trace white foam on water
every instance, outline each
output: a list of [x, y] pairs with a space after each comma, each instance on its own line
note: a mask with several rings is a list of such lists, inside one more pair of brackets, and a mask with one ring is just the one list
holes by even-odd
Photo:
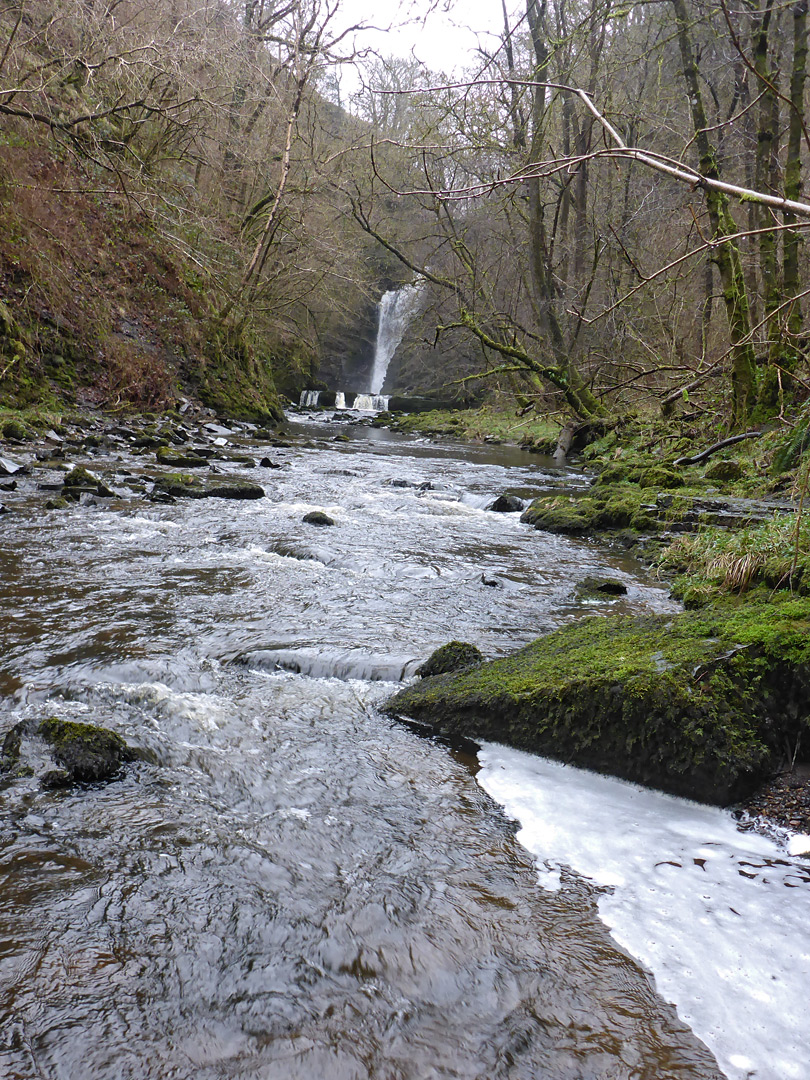
[[545, 888], [559, 887], [559, 869], [568, 867], [610, 890], [599, 896], [599, 913], [617, 941], [654, 975], [659, 993], [675, 1005], [680, 1016], [716, 1056], [719, 1066], [731, 1080], [806, 1080], [810, 1075], [810, 936], [810, 866], [773, 840], [753, 832], [740, 832], [731, 814], [496, 745], [482, 745], [478, 783], [521, 825], [517, 840], [537, 858], [539, 882]]

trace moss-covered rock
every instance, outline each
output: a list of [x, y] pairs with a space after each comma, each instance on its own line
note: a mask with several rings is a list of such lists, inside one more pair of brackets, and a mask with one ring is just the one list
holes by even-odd
[[323, 511], [311, 511], [303, 516], [302, 521], [308, 524], [325, 527], [326, 526], [334, 526], [337, 522]]
[[466, 642], [452, 641], [435, 650], [424, 664], [417, 669], [416, 674], [424, 678], [453, 672], [464, 669], [484, 661], [485, 657], [476, 646]]
[[234, 481], [212, 485], [205, 490], [206, 497], [236, 500], [253, 500], [265, 497], [264, 488], [260, 485], [244, 481]]
[[190, 468], [200, 468], [208, 466], [209, 462], [206, 458], [194, 453], [183, 453], [166, 446], [161, 446], [156, 451], [156, 459], [159, 464], [181, 469]]
[[28, 429], [21, 421], [11, 418], [0, 423], [0, 432], [4, 439], [18, 442], [26, 439], [28, 435]]
[[177, 498], [203, 499], [208, 498], [220, 498], [238, 500], [253, 500], [265, 497], [264, 488], [260, 485], [236, 479], [206, 484], [194, 475], [181, 473], [168, 473], [154, 480], [153, 496], [162, 494]]
[[116, 776], [124, 765], [139, 760], [150, 760], [150, 755], [130, 746], [118, 734], [101, 727], [52, 717], [41, 721], [24, 721], [14, 726], [5, 736], [0, 753], [0, 774], [38, 776], [43, 787], [59, 787], [82, 783], [91, 783], [109, 780]]
[[726, 805], [749, 793], [806, 731], [810, 714], [810, 600], [782, 597], [770, 602], [763, 596], [756, 602], [728, 601], [697, 612], [641, 617], [622, 616], [586, 619], [548, 635], [512, 655], [459, 673], [425, 679], [404, 689], [387, 703], [386, 712], [413, 718], [444, 735], [496, 741], [705, 802]]
[[541, 530], [568, 535], [583, 535], [599, 531], [630, 528], [642, 531], [655, 531], [658, 527], [656, 500], [636, 484], [617, 484], [595, 487], [580, 495], [547, 495], [534, 500], [521, 516], [521, 521]]
[[732, 483], [742, 478], [745, 472], [743, 466], [739, 461], [730, 459], [725, 461], [721, 459], [711, 463], [707, 466], [704, 472], [704, 477], [708, 480], [719, 483]]
[[91, 493], [104, 498], [115, 497], [116, 493], [94, 474], [82, 466], [76, 466], [64, 476], [63, 485], [67, 497], [77, 497], [81, 492]]

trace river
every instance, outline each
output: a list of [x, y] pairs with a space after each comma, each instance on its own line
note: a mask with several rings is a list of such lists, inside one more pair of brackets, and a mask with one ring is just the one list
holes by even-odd
[[[807, 949], [784, 941], [808, 923], [808, 866], [773, 839], [737, 831], [729, 815], [493, 748], [447, 747], [381, 715], [375, 708], [439, 645], [453, 638], [473, 642], [493, 657], [572, 619], [596, 612], [673, 610], [667, 595], [632, 559], [587, 543], [540, 533], [486, 507], [498, 494], [532, 495], [586, 480], [512, 448], [450, 445], [312, 416], [292, 429], [303, 441], [286, 449], [255, 445], [245, 427], [227, 433], [229, 446], [271, 456], [277, 468], [220, 467], [264, 484], [268, 497], [257, 501], [185, 500], [165, 506], [126, 491], [156, 472], [121, 441], [83, 460], [123, 495], [45, 514], [32, 483], [16, 492], [2, 521], [0, 734], [20, 718], [54, 716], [104, 724], [157, 756], [109, 784], [50, 793], [23, 779], [0, 789], [0, 1076], [13, 1080], [547, 1080], [709, 1080], [720, 1077], [806, 1078]], [[701, 950], [715, 948], [736, 904], [735, 877], [756, 887], [758, 905], [735, 916], [764, 941], [768, 971], [756, 961], [751, 993], [765, 1011], [760, 1035], [717, 1009], [737, 992], [734, 971], [683, 955], [684, 935]], [[684, 873], [678, 887], [660, 887], [660, 867], [715, 857], [723, 887]], [[576, 582], [595, 572], [622, 579], [628, 595], [588, 601], [576, 596]], [[303, 524], [304, 513], [318, 509], [334, 518], [334, 528]], [[772, 966], [785, 989], [765, 1003]]]

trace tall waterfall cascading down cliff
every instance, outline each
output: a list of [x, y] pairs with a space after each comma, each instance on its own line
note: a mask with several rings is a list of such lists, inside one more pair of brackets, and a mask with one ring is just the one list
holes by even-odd
[[421, 282], [403, 286], [398, 289], [388, 291], [382, 296], [379, 305], [378, 325], [374, 359], [370, 378], [369, 393], [373, 396], [381, 395], [390, 363], [413, 316], [417, 311], [421, 295]]

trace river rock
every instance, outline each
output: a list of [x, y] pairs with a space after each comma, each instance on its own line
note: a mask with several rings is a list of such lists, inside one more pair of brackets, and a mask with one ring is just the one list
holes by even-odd
[[507, 657], [454, 673], [432, 676], [403, 689], [383, 707], [391, 714], [408, 716], [446, 736], [494, 741], [707, 803], [728, 805], [748, 795], [781, 765], [787, 747], [796, 747], [810, 720], [810, 599], [763, 594], [759, 601], [731, 599], [700, 611], [672, 615], [600, 617], [585, 619], [551, 633]]
[[512, 513], [521, 512], [524, 508], [524, 501], [517, 497], [512, 495], [500, 495], [491, 503], [485, 508], [489, 511], [503, 513]]
[[475, 645], [465, 642], [454, 640], [440, 647], [434, 651], [425, 663], [416, 670], [416, 674], [423, 678], [440, 675], [461, 670], [484, 661], [485, 657]]
[[334, 526], [337, 522], [323, 511], [313, 511], [306, 514], [302, 519], [305, 523], [318, 526]]
[[9, 459], [0, 457], [0, 475], [5, 476], [12, 476], [18, 474], [22, 474], [27, 471], [26, 466], [13, 461]]
[[503, 589], [504, 585], [502, 581], [493, 575], [483, 572], [481, 576], [481, 583], [487, 587]]
[[155, 480], [152, 495], [153, 501], [161, 501], [161, 496], [169, 495], [172, 499], [181, 498], [201, 499], [210, 498], [221, 498], [239, 500], [251, 500], [265, 497], [264, 488], [257, 484], [239, 480], [224, 482], [216, 482], [207, 485], [195, 476], [180, 473], [178, 474], [167, 474]]
[[130, 746], [119, 735], [102, 727], [52, 717], [41, 721], [26, 720], [19, 723], [6, 733], [0, 752], [0, 776], [37, 776], [43, 787], [50, 788], [110, 780], [117, 775], [123, 765], [139, 760], [149, 760], [149, 755]]

